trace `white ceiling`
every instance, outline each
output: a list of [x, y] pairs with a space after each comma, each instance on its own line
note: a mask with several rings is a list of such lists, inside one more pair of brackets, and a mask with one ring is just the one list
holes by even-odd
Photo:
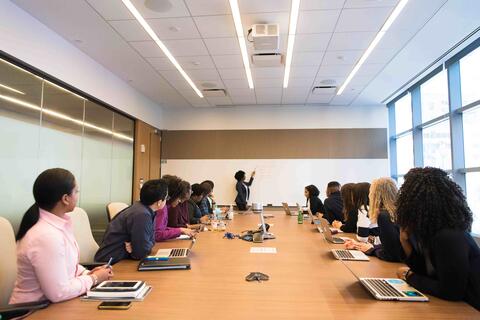
[[[226, 89], [228, 96], [224, 98], [199, 98], [119, 0], [11, 0], [15, 3], [142, 92], [165, 107], [209, 107], [217, 105], [270, 105], [274, 104], [303, 105], [325, 105], [378, 104], [382, 101], [377, 92], [374, 99], [357, 99], [361, 94], [447, 0], [429, 0], [411, 1], [348, 86], [342, 95], [327, 94], [312, 95], [312, 88], [326, 80], [333, 80], [337, 85], [341, 85], [363, 52], [368, 46], [399, 0], [302, 0], [299, 17], [288, 89], [282, 89], [284, 66], [267, 68], [251, 67], [255, 89], [249, 90], [228, 0], [169, 0], [172, 6], [167, 12], [157, 12], [146, 8], [144, 0], [133, 0], [133, 3], [199, 88], [210, 86]], [[285, 55], [291, 0], [238, 0], [245, 34], [253, 23], [278, 23], [280, 27], [280, 52]], [[252, 45], [247, 43], [249, 54], [254, 53]], [[384, 92], [383, 98], [392, 93]]]

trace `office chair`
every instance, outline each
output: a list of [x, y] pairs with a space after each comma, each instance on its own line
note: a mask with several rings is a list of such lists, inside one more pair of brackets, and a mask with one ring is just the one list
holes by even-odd
[[128, 205], [124, 203], [118, 202], [112, 202], [108, 204], [106, 208], [108, 221], [110, 222], [118, 213], [128, 207]]
[[76, 207], [72, 212], [68, 213], [72, 219], [75, 238], [78, 244], [80, 252], [80, 263], [88, 268], [85, 264], [90, 266], [94, 260], [94, 256], [97, 251], [99, 247], [94, 238], [92, 233], [90, 224], [89, 219], [87, 214], [82, 208]]

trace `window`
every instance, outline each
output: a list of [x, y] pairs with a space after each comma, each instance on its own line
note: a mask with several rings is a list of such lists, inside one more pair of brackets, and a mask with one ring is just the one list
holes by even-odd
[[449, 113], [448, 87], [447, 74], [446, 69], [431, 78], [420, 86], [421, 98], [421, 106], [422, 122], [426, 122], [435, 118], [443, 115]]
[[428, 166], [437, 167], [446, 170], [451, 170], [451, 154], [450, 131], [450, 123], [447, 119], [441, 122], [425, 128], [423, 130], [423, 150], [424, 166]]
[[412, 116], [411, 101], [411, 97], [409, 93], [403, 97], [396, 102], [395, 103], [395, 117], [396, 133], [400, 133], [412, 128]]
[[406, 173], [412, 168], [414, 164], [413, 153], [413, 137], [411, 133], [401, 136], [401, 137], [397, 138], [397, 166], [398, 174], [401, 175]]
[[472, 228], [472, 232], [477, 235], [480, 235], [480, 172], [471, 172], [466, 174], [467, 190], [467, 199], [469, 206], [473, 213], [474, 217]]
[[480, 48], [478, 48], [460, 60], [460, 67], [461, 87], [462, 103], [464, 106], [476, 101], [480, 99], [480, 90], [478, 89], [480, 84]]
[[472, 167], [480, 167], [480, 107], [479, 107], [469, 110], [463, 114], [464, 143], [465, 157], [465, 165], [467, 168]]

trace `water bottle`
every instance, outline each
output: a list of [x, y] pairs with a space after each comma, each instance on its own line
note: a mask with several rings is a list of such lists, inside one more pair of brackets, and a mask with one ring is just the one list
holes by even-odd
[[233, 210], [233, 206], [231, 205], [230, 205], [228, 213], [228, 215], [227, 215], [229, 220], [233, 220], [234, 214]]
[[298, 213], [297, 220], [298, 218], [297, 222], [298, 220], [298, 224], [303, 224], [303, 213], [301, 209], [302, 208], [299, 208]]

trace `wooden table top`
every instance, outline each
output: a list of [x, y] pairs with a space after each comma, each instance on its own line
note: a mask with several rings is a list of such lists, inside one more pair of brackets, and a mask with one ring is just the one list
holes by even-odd
[[[256, 319], [387, 319], [480, 319], [480, 313], [466, 303], [452, 302], [430, 297], [430, 302], [387, 302], [375, 300], [363, 287], [341, 261], [334, 259], [329, 249], [344, 247], [327, 243], [314, 226], [307, 220], [301, 225], [297, 224], [297, 218], [274, 211], [274, 218], [267, 219], [267, 223], [273, 224], [270, 230], [278, 238], [256, 244], [238, 239], [230, 240], [222, 238], [224, 233], [211, 231], [199, 233], [191, 255], [191, 270], [137, 272], [138, 261], [122, 261], [114, 266], [115, 280], [144, 280], [154, 288], [143, 302], [135, 302], [129, 310], [97, 310], [98, 302], [86, 302], [76, 299], [52, 305], [33, 314], [29, 319], [143, 319]], [[373, 258], [368, 262], [346, 262], [351, 270], [358, 276], [395, 277], [399, 263], [389, 263]], [[254, 214], [236, 215], [234, 221], [228, 223], [227, 231], [238, 233], [247, 229], [255, 229], [259, 221], [259, 216]], [[270, 280], [262, 283], [245, 281], [245, 276], [254, 270], [270, 275]], [[189, 247], [190, 241], [176, 240], [157, 244], [155, 248]], [[253, 246], [276, 247], [277, 254], [252, 254], [249, 249]]]

